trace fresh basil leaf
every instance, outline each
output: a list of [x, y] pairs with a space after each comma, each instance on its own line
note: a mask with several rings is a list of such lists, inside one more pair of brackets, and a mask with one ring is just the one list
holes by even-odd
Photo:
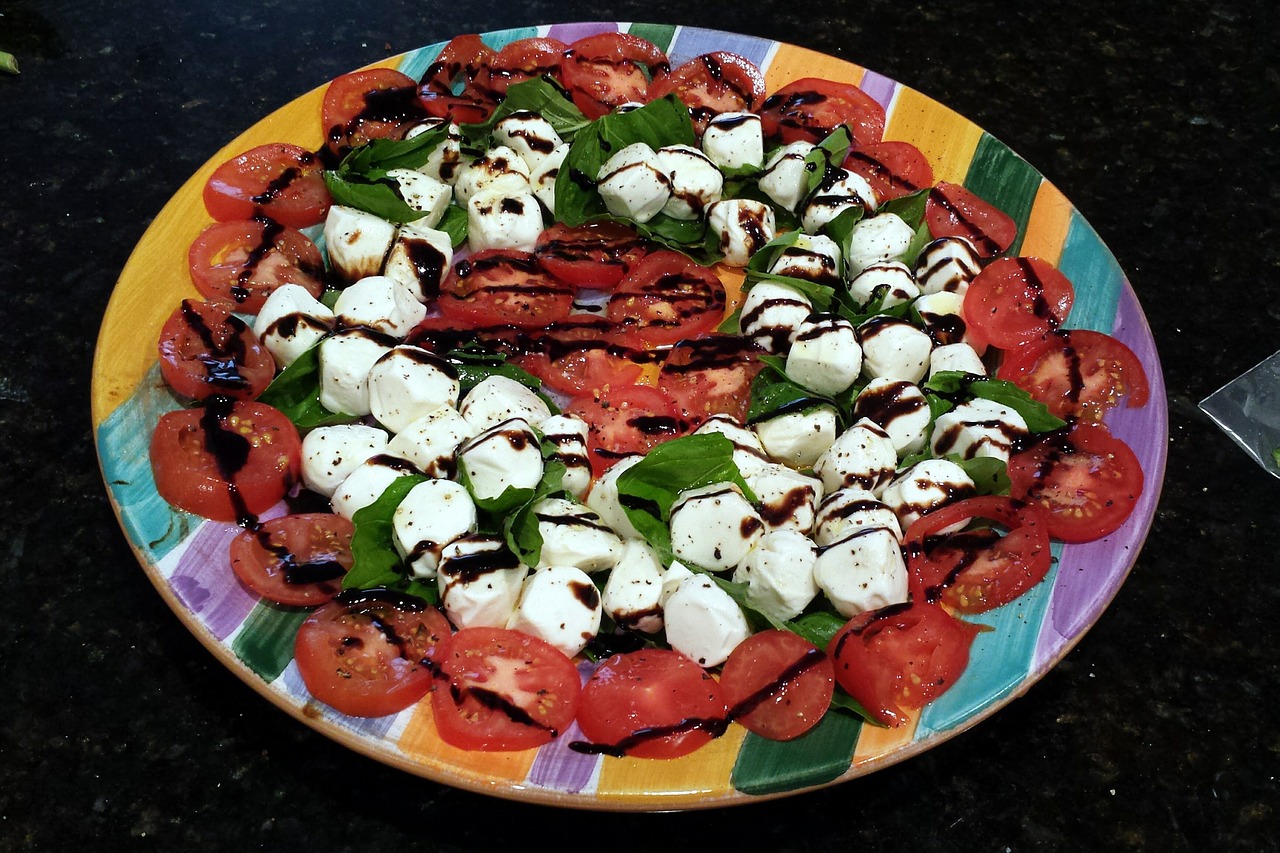
[[529, 500], [514, 512], [509, 514], [503, 524], [504, 537], [508, 546], [527, 567], [539, 564], [543, 542], [534, 508], [538, 502], [564, 491], [563, 479], [567, 469], [563, 462], [552, 460], [545, 464], [543, 476]]
[[847, 127], [841, 125], [820, 142], [805, 158], [806, 182], [806, 196], [812, 194], [822, 181], [829, 169], [840, 167], [847, 156], [851, 146], [851, 136]]
[[852, 234], [857, 225], [865, 217], [865, 209], [860, 206], [853, 206], [845, 209], [825, 225], [823, 229], [840, 248], [842, 258], [847, 257]]
[[809, 390], [789, 379], [785, 373], [785, 361], [778, 356], [761, 355], [757, 358], [766, 365], [767, 369], [760, 371], [752, 381], [747, 419], [748, 424], [758, 423], [780, 415], [807, 410], [823, 405], [830, 405], [840, 410], [832, 399]]
[[534, 494], [535, 488], [521, 488], [509, 485], [497, 496], [482, 498], [476, 495], [467, 469], [465, 456], [460, 454], [457, 458], [457, 480], [466, 488], [478, 510], [493, 516], [504, 517], [513, 510], [529, 502]]
[[754, 631], [765, 630], [771, 628], [781, 630], [788, 630], [786, 623], [776, 619], [757, 609], [749, 598], [749, 585], [744, 582], [734, 582], [711, 573], [706, 572], [720, 588], [728, 594], [743, 612]]
[[448, 139], [448, 124], [442, 124], [408, 139], [374, 139], [350, 151], [338, 165], [337, 172], [344, 176], [363, 175], [376, 171], [384, 172], [397, 168], [416, 169], [426, 164], [437, 148]]
[[850, 713], [859, 717], [864, 721], [880, 728], [888, 728], [885, 724], [874, 718], [866, 709], [838, 685], [836, 685], [830, 705], [831, 709], [839, 712]]
[[958, 464], [975, 484], [978, 495], [1008, 495], [1011, 487], [1006, 462], [1002, 459], [990, 457], [977, 457], [970, 459], [963, 459], [949, 453], [945, 458]]
[[397, 183], [391, 179], [374, 180], [360, 175], [345, 176], [340, 172], [325, 171], [324, 180], [334, 202], [370, 213], [391, 222], [403, 224], [422, 218], [424, 214], [406, 203], [400, 195]]
[[878, 207], [877, 214], [890, 213], [897, 215], [908, 225], [916, 230], [924, 221], [925, 210], [930, 190], [924, 189], [888, 201]]
[[508, 88], [503, 100], [485, 123], [462, 125], [460, 129], [467, 143], [473, 147], [486, 148], [496, 126], [501, 120], [517, 112], [532, 112], [545, 119], [562, 139], [569, 139], [591, 123], [568, 97], [564, 89], [549, 77], [541, 77], [515, 83]]
[[351, 423], [359, 420], [359, 416], [331, 412], [320, 404], [320, 385], [319, 344], [304, 352], [275, 378], [259, 397], [259, 401], [280, 410], [302, 432], [321, 426]]
[[353, 566], [343, 579], [343, 589], [361, 589], [384, 587], [403, 591], [410, 582], [407, 568], [395, 549], [392, 519], [396, 508], [412, 488], [430, 479], [423, 475], [406, 475], [393, 479], [377, 500], [356, 512], [352, 518], [355, 529], [351, 544]]
[[741, 304], [721, 322], [716, 331], [723, 334], [741, 335]]
[[801, 636], [816, 647], [823, 650], [827, 648], [834, 637], [844, 626], [849, 621], [833, 612], [827, 611], [815, 611], [809, 613], [805, 613], [785, 623], [786, 629]]
[[993, 401], [1016, 411], [1024, 420], [1032, 433], [1042, 433], [1062, 428], [1066, 423], [1050, 413], [1046, 406], [1033, 398], [1028, 392], [1009, 381], [982, 377], [957, 371], [942, 371], [932, 376], [924, 385], [924, 389], [949, 398], [956, 402], [977, 397]]
[[452, 247], [457, 248], [467, 240], [469, 224], [467, 211], [455, 203], [450, 203], [440, 221], [434, 228], [448, 234]]
[[443, 353], [441, 357], [450, 363], [455, 369], [460, 386], [460, 394], [464, 395], [482, 381], [494, 375], [500, 375], [514, 380], [534, 390], [540, 390], [541, 381], [516, 365], [508, 363], [506, 355], [488, 348], [478, 341], [472, 341]]
[[784, 251], [797, 243], [802, 234], [797, 231], [788, 231], [779, 234], [753, 253], [746, 267], [746, 273], [767, 273]]
[[761, 281], [766, 281], [788, 287], [804, 295], [810, 302], [815, 312], [824, 313], [829, 311], [836, 297], [836, 289], [831, 286], [803, 279], [763, 272], [749, 272], [746, 280], [751, 284]]
[[913, 270], [920, 254], [927, 245], [934, 239], [929, 229], [927, 222], [922, 221], [917, 227], [912, 240], [907, 249], [898, 260]]

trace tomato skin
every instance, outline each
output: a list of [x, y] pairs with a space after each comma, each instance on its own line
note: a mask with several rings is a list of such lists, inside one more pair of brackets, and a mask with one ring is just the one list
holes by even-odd
[[650, 42], [627, 33], [605, 32], [575, 41], [567, 50], [562, 68], [562, 80], [574, 103], [588, 119], [598, 118], [624, 103], [646, 103], [650, 78], [657, 79], [669, 71], [667, 56]]
[[689, 425], [679, 418], [674, 402], [660, 389], [645, 385], [610, 385], [572, 399], [564, 408], [564, 413], [577, 415], [588, 423], [588, 449], [594, 477], [598, 477], [622, 457], [644, 453], [658, 444], [684, 433]]
[[658, 377], [658, 386], [668, 393], [677, 405], [680, 415], [695, 428], [712, 415], [725, 414], [745, 423], [750, 401], [751, 382], [764, 366], [756, 357], [765, 351], [749, 339], [725, 335], [711, 335], [707, 337], [677, 342], [668, 352]]
[[695, 662], [675, 651], [663, 649], [646, 649], [615, 655], [602, 662], [583, 689], [577, 720], [589, 744], [584, 751], [597, 751], [643, 758], [675, 758], [692, 752], [723, 732], [727, 723], [728, 709], [721, 686]]
[[486, 83], [489, 90], [496, 97], [503, 97], [511, 85], [531, 79], [548, 76], [559, 80], [564, 59], [564, 53], [568, 46], [558, 39], [543, 37], [532, 37], [515, 41], [503, 46], [489, 62]]
[[799, 737], [818, 723], [829, 707], [834, 690], [834, 665], [826, 655], [800, 636], [786, 631], [773, 629], [753, 634], [735, 648], [724, 665], [720, 681], [732, 718], [757, 735], [773, 740], [786, 741]]
[[575, 228], [557, 222], [539, 236], [534, 252], [543, 268], [560, 280], [579, 288], [598, 290], [609, 290], [618, 284], [649, 250], [649, 244], [632, 229], [621, 223], [610, 221], [586, 223]]
[[1132, 350], [1110, 335], [1085, 329], [1075, 329], [1046, 335], [1044, 339], [1007, 352], [997, 374], [1000, 379], [1011, 381], [1046, 405], [1051, 413], [1062, 419], [1100, 420], [1105, 412], [1117, 405], [1122, 397], [1127, 397], [1127, 407], [1144, 406], [1149, 398], [1149, 384], [1144, 367]]
[[1069, 279], [1053, 266], [1037, 257], [999, 258], [980, 271], [970, 284], [964, 296], [963, 316], [967, 326], [976, 330], [982, 339], [1002, 349], [1008, 349], [1043, 338], [1048, 332], [1057, 330], [1067, 318], [1074, 300], [1074, 289]]
[[254, 521], [257, 515], [279, 502], [301, 476], [301, 442], [295, 427], [281, 412], [264, 404], [213, 397], [202, 408], [178, 410], [162, 414], [152, 437], [149, 453], [158, 494], [169, 503], [188, 512], [218, 521], [245, 523]]
[[844, 163], [844, 168], [865, 178], [872, 187], [878, 204], [931, 187], [934, 182], [933, 168], [925, 156], [915, 145], [901, 141], [883, 141], [855, 147], [851, 150]]
[[558, 649], [543, 640], [524, 633], [502, 628], [463, 628], [446, 641], [437, 653], [441, 679], [431, 696], [437, 730], [444, 742], [463, 749], [493, 751], [523, 750], [546, 744], [569, 727], [577, 712], [582, 685], [575, 664]]
[[653, 80], [648, 90], [648, 97], [651, 102], [672, 93], [690, 109], [697, 133], [700, 137], [712, 117], [725, 112], [755, 112], [765, 95], [765, 79], [754, 63], [739, 55], [721, 51], [717, 51], [696, 57], [668, 73]]
[[858, 147], [880, 142], [885, 131], [886, 117], [884, 108], [862, 90], [851, 84], [817, 78], [802, 78], [789, 83], [764, 100], [759, 111], [765, 137], [781, 137], [782, 142], [808, 141], [817, 144], [842, 123], [850, 128], [853, 146]]
[[271, 354], [263, 347], [246, 323], [232, 313], [232, 306], [228, 303], [184, 300], [163, 325], [158, 343], [159, 363], [162, 376], [175, 392], [188, 398], [202, 400], [215, 396], [246, 400], [258, 397], [271, 382], [275, 372], [275, 363]]
[[215, 223], [204, 230], [192, 244], [188, 252], [189, 270], [193, 283], [206, 299], [233, 303], [241, 312], [257, 314], [273, 290], [284, 284], [296, 284], [303, 287], [314, 297], [319, 298], [323, 290], [324, 263], [322, 255], [313, 242], [299, 231], [274, 222], [259, 220], [232, 220]]
[[313, 697], [349, 716], [380, 717], [399, 712], [420, 700], [431, 689], [438, 645], [449, 636], [449, 624], [439, 610], [416, 599], [385, 590], [348, 590], [314, 612], [300, 627], [295, 639], [295, 657], [300, 675]]
[[478, 34], [466, 34], [454, 37], [446, 45], [436, 59], [427, 69], [422, 78], [422, 91], [445, 95], [454, 95], [455, 85], [460, 82], [464, 90], [471, 89], [474, 95], [474, 82], [484, 74], [495, 56], [495, 52], [484, 43]]
[[536, 339], [540, 351], [518, 355], [511, 360], [537, 377], [552, 390], [571, 395], [589, 394], [598, 388], [604, 388], [614, 385], [633, 385], [642, 377], [647, 357], [641, 352], [625, 345], [600, 338], [587, 329], [582, 333], [552, 330]]
[[1012, 497], [1041, 506], [1048, 512], [1048, 534], [1066, 542], [1091, 541], [1111, 534], [1128, 519], [1143, 491], [1144, 475], [1137, 457], [1125, 443], [1113, 436], [1104, 424], [1077, 420], [1067, 433], [1050, 434], [1031, 447], [1010, 457], [1009, 469]]
[[[939, 601], [958, 612], [969, 613], [985, 612], [1015, 600], [1042, 581], [1052, 566], [1049, 520], [1045, 512], [1036, 504], [1018, 505], [1007, 497], [990, 495], [970, 498], [945, 505], [922, 516], [904, 534], [903, 545], [908, 557], [911, 594], [918, 600]], [[942, 535], [942, 530], [979, 518], [998, 522], [1009, 530], [1003, 537], [996, 539], [984, 537], [976, 541], [964, 534]]]
[[832, 640], [826, 652], [834, 660], [836, 681], [878, 721], [887, 726], [896, 727], [908, 722], [908, 711], [921, 708], [947, 691], [967, 668], [971, 644], [981, 627], [957, 620], [936, 604], [916, 602], [891, 606], [855, 616]]
[[407, 129], [426, 115], [417, 95], [418, 83], [407, 75], [390, 68], [372, 68], [351, 72], [334, 79], [326, 90], [322, 107], [322, 120], [328, 143], [338, 149], [356, 147], [376, 138], [402, 138]]
[[341, 578], [354, 565], [350, 545], [355, 526], [347, 519], [333, 513], [301, 513], [263, 521], [254, 529], [246, 530], [233, 540], [230, 549], [231, 567], [239, 579], [257, 594], [276, 603], [292, 606], [314, 606], [328, 602], [341, 591]]
[[646, 255], [619, 284], [607, 303], [606, 316], [646, 346], [652, 347], [667, 346], [687, 338], [694, 338], [711, 331], [722, 320], [727, 298], [723, 284], [712, 270], [703, 267], [680, 253], [661, 249]]
[[571, 288], [557, 281], [543, 270], [532, 253], [501, 249], [492, 249], [476, 253], [454, 265], [442, 285], [438, 305], [443, 316], [473, 328], [489, 326], [511, 325], [523, 328], [541, 328], [564, 319], [569, 315], [573, 300]]
[[986, 259], [994, 258], [1007, 250], [1017, 236], [1017, 226], [1012, 218], [961, 185], [939, 181], [930, 192], [926, 205], [925, 217], [931, 235], [935, 238], [950, 236], [967, 238], [974, 247], [979, 257]]
[[323, 166], [316, 155], [299, 146], [285, 143], [269, 143], [246, 151], [219, 166], [210, 177], [203, 190], [203, 200], [208, 213], [217, 221], [238, 220], [266, 217], [292, 228], [305, 228], [323, 221], [332, 201], [323, 179]]

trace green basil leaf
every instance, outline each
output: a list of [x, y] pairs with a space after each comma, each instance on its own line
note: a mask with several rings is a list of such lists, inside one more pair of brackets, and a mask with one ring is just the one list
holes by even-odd
[[812, 194], [822, 181], [830, 168], [839, 168], [847, 156], [851, 146], [851, 136], [847, 127], [841, 125], [820, 142], [805, 158], [806, 182], [806, 196]]
[[801, 636], [818, 648], [824, 650], [828, 647], [835, 635], [847, 624], [848, 620], [833, 612], [827, 611], [815, 611], [809, 613], [805, 613], [786, 623], [786, 629]]
[[485, 123], [461, 125], [460, 129], [468, 144], [482, 149], [490, 147], [488, 142], [497, 124], [503, 119], [516, 112], [530, 112], [540, 115], [566, 141], [591, 123], [568, 97], [564, 89], [548, 76], [521, 81], [509, 87], [503, 100]]
[[[423, 475], [408, 475], [395, 478], [373, 503], [357, 511], [352, 518], [355, 529], [351, 544], [353, 567], [343, 578], [343, 589], [361, 589], [384, 587], [403, 591], [410, 582], [407, 568], [395, 549], [392, 520], [395, 509], [413, 487], [430, 479]], [[434, 594], [428, 600], [436, 600]]]
[[808, 298], [815, 312], [824, 313], [829, 311], [836, 297], [836, 290], [832, 286], [793, 277], [777, 275], [765, 272], [748, 272], [746, 280], [750, 285], [760, 281], [766, 281], [788, 287], [800, 293]]
[[530, 499], [514, 512], [508, 515], [503, 525], [504, 536], [508, 547], [527, 566], [536, 566], [540, 560], [543, 538], [540, 532], [537, 517], [533, 510], [534, 506], [544, 499], [563, 492], [563, 478], [568, 468], [558, 460], [546, 462], [542, 479], [535, 488]]
[[467, 241], [469, 227], [467, 211], [455, 203], [451, 203], [446, 209], [442, 218], [435, 228], [449, 235], [451, 244], [455, 249]]
[[807, 410], [823, 405], [832, 405], [839, 413], [842, 409], [832, 399], [809, 390], [789, 379], [785, 373], [785, 360], [777, 356], [761, 355], [757, 358], [766, 365], [767, 369], [760, 371], [753, 380], [750, 391], [750, 400], [747, 418], [749, 424], [758, 423], [783, 414]]
[[343, 158], [336, 171], [344, 177], [355, 175], [365, 175], [376, 170], [384, 172], [395, 168], [417, 169], [426, 164], [437, 148], [448, 139], [448, 124], [442, 124], [408, 139], [374, 139], [354, 149]]
[[857, 225], [865, 216], [865, 209], [859, 206], [853, 206], [845, 209], [824, 226], [823, 230], [837, 243], [841, 250], [841, 258], [847, 257], [852, 234]]
[[912, 240], [907, 249], [899, 259], [904, 264], [909, 268], [914, 269], [920, 254], [927, 245], [934, 239], [928, 227], [927, 222], [922, 221], [917, 227]]
[[404, 224], [422, 218], [424, 214], [406, 203], [400, 195], [397, 183], [391, 179], [374, 180], [360, 175], [345, 176], [340, 172], [325, 171], [324, 180], [335, 203], [355, 208], [370, 213], [393, 223]]
[[273, 380], [260, 396], [259, 401], [280, 410], [302, 432], [321, 426], [358, 422], [359, 416], [330, 412], [320, 404], [320, 385], [319, 344], [308, 349], [278, 375]]
[[836, 685], [831, 702], [831, 709], [839, 712], [850, 713], [859, 717], [864, 721], [880, 728], [887, 728], [885, 724], [876, 719], [859, 703], [838, 685]]
[[494, 516], [502, 517], [532, 500], [535, 488], [520, 488], [513, 486], [508, 486], [497, 496], [482, 498], [476, 495], [467, 469], [465, 456], [459, 455], [457, 459], [457, 481], [463, 485], [471, 496], [478, 510]]
[[877, 214], [890, 213], [897, 215], [908, 225], [916, 230], [924, 221], [925, 210], [930, 190], [924, 189], [888, 201], [878, 207]]
[[1064, 427], [1065, 422], [1050, 413], [1046, 406], [1032, 397], [1028, 392], [1009, 381], [976, 376], [956, 371], [942, 371], [930, 377], [922, 388], [958, 402], [976, 397], [987, 399], [1013, 409], [1024, 419], [1030, 432], [1037, 433], [1052, 431]]
[[949, 453], [945, 458], [958, 464], [975, 484], [978, 495], [1008, 495], [1011, 487], [1007, 469], [1007, 463], [1001, 459], [989, 457], [977, 457], [970, 459], [963, 459]]

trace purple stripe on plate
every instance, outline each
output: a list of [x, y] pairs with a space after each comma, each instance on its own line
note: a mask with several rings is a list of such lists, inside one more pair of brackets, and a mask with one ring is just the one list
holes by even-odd
[[[539, 787], [576, 794], [588, 788], [595, 776], [597, 767], [603, 759], [599, 756], [576, 753], [568, 747], [570, 743], [586, 739], [575, 721], [569, 729], [554, 741], [540, 748], [529, 772], [528, 782]], [[584, 683], [595, 670], [596, 664], [584, 661], [578, 665], [579, 674]]]
[[762, 67], [773, 46], [773, 41], [751, 36], [712, 30], [691, 29], [680, 29], [677, 34], [674, 43], [668, 52], [673, 68], [700, 55], [717, 51], [726, 51], [743, 57]]
[[899, 84], [895, 81], [871, 70], [867, 70], [859, 87], [888, 111]]
[[577, 22], [551, 25], [547, 34], [551, 38], [558, 39], [566, 43], [570, 43], [584, 37], [605, 32], [618, 32], [619, 28], [617, 22]]
[[179, 559], [169, 581], [170, 586], [189, 611], [196, 615], [219, 640], [225, 640], [244, 620], [259, 599], [246, 590], [232, 574], [228, 555], [230, 543], [242, 530], [239, 526], [207, 521], [198, 530]]

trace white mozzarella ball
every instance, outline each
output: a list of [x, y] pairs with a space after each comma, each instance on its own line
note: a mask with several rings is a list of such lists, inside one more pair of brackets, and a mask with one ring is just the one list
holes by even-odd
[[724, 435], [733, 444], [733, 460], [741, 475], [745, 478], [758, 471], [770, 468], [773, 464], [766, 453], [764, 447], [756, 433], [740, 424], [731, 415], [717, 414], [707, 419], [692, 433], [696, 435], [715, 433]]
[[871, 378], [886, 378], [917, 383], [923, 379], [927, 371], [933, 343], [929, 336], [905, 320], [881, 315], [867, 320], [858, 327], [858, 335], [863, 351], [863, 371]]
[[570, 148], [569, 143], [564, 143], [556, 148], [531, 171], [530, 184], [535, 196], [544, 206], [548, 211], [554, 213], [555, 209], [555, 189], [560, 170]]
[[[462, 154], [461, 147], [463, 139], [459, 125], [449, 123], [445, 140], [430, 155], [425, 163], [416, 170], [435, 178], [448, 185], [453, 185], [457, 180], [461, 167], [469, 160]], [[406, 139], [410, 139], [444, 124], [443, 119], [433, 118], [426, 120], [410, 129], [406, 134]]]
[[869, 265], [850, 281], [849, 291], [854, 300], [860, 305], [866, 305], [883, 294], [881, 305], [886, 308], [916, 299], [920, 293], [909, 270], [905, 264], [897, 261], [888, 261]]
[[544, 442], [555, 448], [550, 458], [564, 464], [566, 469], [562, 482], [563, 488], [576, 498], [582, 499], [591, 483], [591, 469], [587, 446], [589, 427], [582, 418], [572, 415], [553, 415], [540, 422], [539, 427], [543, 434]]
[[724, 182], [723, 175], [713, 162], [698, 149], [685, 145], [673, 145], [658, 149], [656, 153], [660, 164], [667, 175], [670, 185], [670, 197], [660, 212], [677, 219], [686, 220], [698, 220], [710, 205], [720, 200]]
[[388, 450], [388, 434], [380, 428], [361, 424], [345, 424], [318, 427], [308, 432], [303, 439], [301, 448], [302, 464], [301, 470], [303, 483], [309, 490], [330, 498], [345, 478], [366, 460]]
[[899, 457], [913, 454], [923, 449], [932, 414], [927, 398], [918, 386], [908, 381], [878, 378], [870, 381], [858, 395], [853, 408], [853, 416], [858, 419], [866, 418], [882, 427], [889, 436]]
[[373, 214], [351, 207], [334, 204], [328, 210], [323, 230], [326, 249], [332, 270], [342, 280], [350, 282], [380, 274], [395, 237], [397, 226]]
[[535, 488], [543, 475], [543, 462], [538, 437], [526, 421], [514, 417], [483, 431], [459, 447], [456, 457], [460, 472], [464, 472], [473, 495], [478, 500], [499, 498], [508, 488], [529, 489]]
[[971, 496], [975, 493], [974, 483], [960, 466], [946, 459], [928, 459], [918, 463], [900, 473], [884, 490], [881, 496], [882, 501], [896, 513], [904, 533], [923, 513]]
[[943, 237], [930, 242], [923, 248], [916, 261], [915, 276], [922, 293], [953, 292], [961, 296], [967, 291], [969, 284], [981, 269], [981, 261], [972, 243], [963, 237]]
[[962, 296], [948, 291], [941, 291], [936, 293], [923, 295], [915, 301], [913, 308], [920, 317], [922, 329], [938, 344], [949, 344], [964, 341], [966, 326], [962, 311], [964, 300]]
[[806, 320], [797, 331], [786, 359], [785, 370], [787, 377], [804, 387], [820, 394], [830, 396], [838, 394], [850, 388], [858, 378], [862, 369], [862, 352], [855, 329], [850, 322], [833, 314], [815, 314]]
[[434, 578], [443, 548], [459, 537], [476, 532], [478, 520], [476, 507], [469, 494], [461, 484], [445, 479], [431, 479], [414, 486], [395, 509], [392, 518], [393, 537], [398, 553], [405, 558], [413, 575], [419, 578]]
[[351, 520], [357, 511], [375, 502], [396, 478], [423, 473], [407, 460], [383, 452], [370, 457], [354, 468], [333, 493], [330, 503], [334, 513]]
[[867, 266], [899, 259], [907, 252], [914, 238], [915, 232], [903, 219], [893, 213], [883, 213], [858, 221], [851, 233], [846, 255], [846, 270], [849, 277], [857, 277]]
[[619, 559], [610, 574], [602, 592], [602, 604], [605, 612], [618, 626], [651, 634], [660, 631], [663, 626], [662, 596], [664, 572], [657, 554], [644, 540], [630, 539], [625, 541]]
[[813, 542], [802, 533], [793, 529], [784, 528], [768, 532], [733, 574], [733, 582], [747, 584], [747, 597], [752, 607], [769, 617], [780, 620], [792, 619], [801, 613], [817, 595], [818, 587], [814, 577], [814, 566], [817, 556], [817, 550]]
[[531, 173], [564, 142], [552, 125], [539, 114], [529, 111], [516, 111], [499, 120], [494, 128], [494, 137], [497, 142], [515, 151], [524, 161]]
[[426, 316], [426, 307], [418, 301], [410, 288], [393, 278], [381, 274], [360, 279], [340, 292], [333, 308], [340, 324], [347, 327], [364, 327], [397, 338], [404, 338]]
[[981, 358], [971, 345], [963, 342], [938, 346], [932, 350], [930, 358], [930, 376], [947, 371], [955, 371], [977, 376], [986, 376], [987, 372]]
[[327, 335], [336, 323], [333, 312], [299, 284], [287, 284], [279, 287], [269, 295], [255, 319], [253, 330], [281, 368], [286, 367]]
[[871, 491], [857, 487], [838, 489], [825, 497], [818, 509], [814, 532], [814, 541], [820, 545], [831, 544], [851, 533], [873, 528], [883, 528], [891, 531], [896, 539], [900, 540], [902, 536], [901, 526], [894, 512], [885, 504], [877, 499]]
[[331, 412], [362, 416], [370, 414], [367, 384], [367, 376], [374, 363], [395, 345], [395, 339], [361, 328], [354, 328], [338, 332], [324, 339], [319, 346], [319, 359], [321, 382], [319, 401], [324, 408]]
[[415, 224], [402, 226], [399, 230], [384, 267], [384, 274], [405, 285], [417, 300], [424, 303], [431, 302], [439, 292], [441, 284], [450, 271], [453, 258], [451, 239], [447, 233]]
[[741, 561], [760, 539], [764, 530], [762, 519], [735, 484], [717, 483], [684, 491], [673, 504], [670, 513], [671, 547], [677, 557], [696, 566], [716, 571], [730, 570]]
[[840, 435], [814, 465], [814, 471], [821, 479], [828, 492], [855, 486], [878, 494], [892, 480], [897, 462], [897, 454], [891, 438], [880, 426], [867, 419], [861, 419]]
[[1014, 444], [1028, 434], [1027, 424], [1018, 412], [997, 402], [982, 398], [975, 398], [938, 416], [930, 440], [931, 450], [938, 456], [957, 454], [962, 458], [989, 457], [1008, 461]]
[[529, 168], [517, 152], [506, 146], [495, 146], [479, 158], [462, 166], [453, 188], [454, 195], [460, 205], [468, 205], [471, 199], [482, 192], [491, 192], [499, 194], [518, 194], [531, 192]]
[[678, 560], [673, 560], [664, 572], [662, 578], [661, 604], [665, 608], [667, 602], [684, 580], [695, 576], [694, 572]]
[[586, 498], [587, 505], [598, 514], [605, 524], [625, 538], [642, 538], [626, 514], [620, 501], [617, 484], [618, 478], [630, 468], [641, 461], [645, 457], [638, 455], [621, 459], [604, 472], [591, 488]]
[[514, 612], [528, 568], [508, 549], [501, 537], [472, 533], [454, 540], [442, 549], [437, 571], [437, 583], [441, 604], [450, 621], [459, 629], [475, 627], [506, 627]]
[[704, 667], [711, 667], [723, 663], [734, 649], [753, 632], [743, 612], [729, 595], [709, 577], [699, 575], [683, 580], [665, 602], [664, 615], [666, 638], [671, 647]]
[[750, 474], [744, 474], [744, 479], [757, 501], [758, 512], [767, 531], [790, 529], [806, 534], [813, 528], [817, 504], [822, 499], [822, 484], [817, 479], [801, 474], [788, 466], [777, 463], [771, 464]]
[[484, 189], [472, 196], [466, 204], [468, 219], [468, 244], [474, 253], [488, 249], [511, 249], [530, 252], [535, 248], [537, 240], [543, 229], [542, 209], [536, 197], [526, 187], [522, 192], [501, 188]]
[[493, 375], [479, 382], [463, 397], [459, 410], [463, 417], [479, 431], [517, 417], [531, 424], [544, 422], [551, 415], [549, 407], [533, 390], [517, 381], [501, 375]]
[[761, 168], [764, 162], [763, 132], [760, 117], [752, 113], [726, 112], [714, 116], [709, 122], [703, 134], [701, 144], [703, 152], [717, 166], [723, 169], [736, 169], [746, 167]]
[[839, 614], [847, 618], [908, 600], [908, 575], [898, 539], [892, 531], [882, 528], [865, 528], [853, 532], [820, 549], [814, 565], [814, 579]]
[[753, 285], [744, 298], [739, 317], [742, 334], [771, 353], [785, 353], [791, 345], [798, 330], [813, 311], [811, 302], [805, 295], [794, 289], [780, 284], [762, 281]]
[[773, 154], [767, 162], [758, 182], [759, 189], [782, 208], [795, 212], [808, 193], [808, 180], [809, 172], [806, 168], [805, 159], [815, 148], [814, 144], [804, 141], [797, 141], [788, 144]]
[[781, 414], [753, 426], [770, 458], [798, 469], [811, 468], [832, 445], [836, 438], [838, 426], [838, 417], [834, 407], [822, 405], [806, 411]]
[[587, 507], [574, 501], [560, 498], [547, 498], [538, 502], [532, 509], [543, 542], [538, 567], [553, 565], [570, 565], [591, 573], [613, 568], [622, 554], [623, 539], [603, 523], [599, 515]]
[[388, 445], [388, 451], [411, 461], [430, 477], [451, 478], [456, 472], [455, 452], [463, 442], [476, 435], [478, 431], [461, 416], [452, 406], [444, 405], [410, 423], [397, 433]]
[[517, 606], [508, 623], [508, 627], [544, 640], [570, 657], [577, 655], [598, 633], [603, 611], [599, 592], [586, 573], [573, 566], [549, 566], [537, 570], [525, 578]]
[[802, 227], [807, 233], [816, 234], [830, 222], [846, 210], [860, 208], [869, 212], [874, 211], [876, 205], [874, 193], [869, 183], [861, 176], [842, 169], [831, 169], [805, 203], [801, 219]]
[[719, 251], [724, 257], [724, 263], [739, 267], [746, 266], [752, 255], [776, 236], [773, 209], [763, 202], [744, 198], [735, 198], [715, 202], [709, 207], [708, 225], [718, 238]]
[[434, 228], [442, 219], [452, 200], [453, 192], [450, 186], [436, 178], [413, 169], [398, 168], [387, 170], [387, 177], [395, 181], [398, 186], [400, 195], [408, 206], [422, 213], [421, 217], [413, 220], [412, 224], [422, 228]]
[[598, 190], [609, 212], [615, 215], [630, 218], [641, 223], [649, 221], [663, 209], [670, 197], [670, 181], [655, 151], [644, 142], [637, 142], [623, 148], [607, 160], [598, 173]]
[[798, 234], [794, 244], [782, 250], [769, 269], [772, 274], [834, 285], [841, 282], [841, 252], [837, 242], [824, 235], [814, 235]]
[[368, 374], [368, 389], [371, 414], [392, 433], [398, 433], [415, 421], [433, 412], [442, 406], [454, 406], [457, 401], [460, 385], [452, 365], [430, 352], [415, 346], [399, 345], [380, 357]]

